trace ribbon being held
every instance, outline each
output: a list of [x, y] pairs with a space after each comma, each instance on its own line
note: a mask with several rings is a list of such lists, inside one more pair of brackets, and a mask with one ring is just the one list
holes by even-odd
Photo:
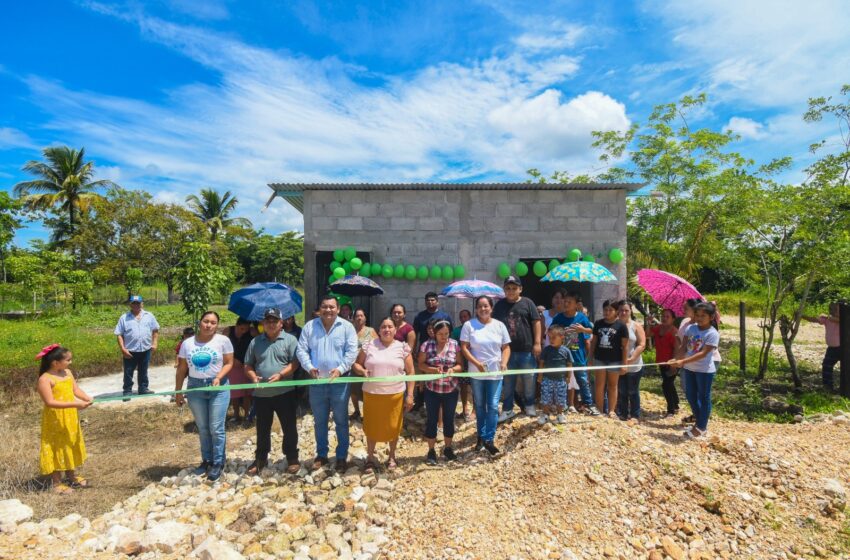
[[55, 349], [60, 347], [62, 345], [55, 343], [50, 345], [43, 347], [41, 351], [35, 356], [35, 360], [38, 361], [50, 352]]

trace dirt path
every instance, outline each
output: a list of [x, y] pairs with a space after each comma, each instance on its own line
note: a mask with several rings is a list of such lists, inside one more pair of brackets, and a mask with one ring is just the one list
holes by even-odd
[[[80, 379], [79, 386], [91, 396], [96, 397], [122, 396], [123, 372], [119, 372], [106, 375]], [[175, 367], [171, 364], [160, 366], [150, 367], [148, 371], [149, 383], [149, 389], [155, 392], [169, 391], [174, 390], [175, 378]], [[138, 399], [134, 399], [129, 402], [115, 401], [100, 403], [96, 406], [103, 407], [130, 406], [134, 407], [148, 405], [154, 402], [169, 403], [170, 397], [159, 397], [155, 396]], [[135, 382], [138, 377], [134, 376], [134, 392], [139, 387]]]

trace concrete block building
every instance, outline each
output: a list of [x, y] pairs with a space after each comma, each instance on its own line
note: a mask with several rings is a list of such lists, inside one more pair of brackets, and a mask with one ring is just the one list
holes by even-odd
[[[601, 301], [626, 294], [626, 260], [614, 265], [606, 256], [613, 247], [626, 251], [626, 196], [644, 186], [640, 184], [552, 184], [496, 183], [457, 184], [443, 183], [413, 184], [308, 184], [270, 183], [274, 192], [304, 215], [305, 310], [308, 317], [321, 295], [327, 291], [333, 250], [353, 245], [364, 262], [385, 264], [440, 265], [464, 265], [466, 277], [500, 283], [496, 270], [500, 263], [526, 262], [530, 269], [535, 261], [563, 260], [572, 247], [593, 255], [618, 277], [619, 282], [603, 284], [573, 283], [567, 287], [579, 291], [593, 316], [601, 317]], [[408, 319], [424, 307], [423, 298], [427, 291], [439, 291], [449, 283], [445, 281], [378, 278], [374, 278], [386, 292], [383, 296], [355, 300], [354, 304], [368, 308], [371, 324], [387, 314], [392, 303], [401, 302], [408, 308]], [[554, 289], [565, 284], [542, 282], [530, 271], [524, 278], [524, 295], [549, 308]], [[471, 300], [451, 300], [442, 302], [443, 309], [455, 314], [461, 307], [471, 308]]]

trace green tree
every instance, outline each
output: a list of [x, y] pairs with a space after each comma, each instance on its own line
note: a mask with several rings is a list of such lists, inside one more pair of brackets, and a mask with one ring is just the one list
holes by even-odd
[[299, 233], [289, 231], [276, 236], [260, 232], [250, 239], [238, 242], [233, 248], [233, 253], [244, 270], [244, 280], [249, 283], [267, 281], [278, 281], [293, 285], [299, 286], [303, 284], [304, 265], [303, 236]]
[[212, 241], [215, 242], [219, 233], [231, 227], [237, 227], [252, 228], [251, 222], [247, 219], [231, 217], [238, 203], [238, 199], [232, 196], [229, 190], [222, 195], [213, 189], [202, 189], [199, 197], [195, 195], [190, 195], [185, 198], [190, 209], [209, 229]]
[[7, 282], [6, 259], [8, 255], [9, 249], [14, 238], [15, 231], [21, 227], [19, 219], [19, 213], [21, 206], [20, 202], [12, 198], [4, 191], [0, 191], [0, 268], [2, 268], [2, 283]]
[[197, 324], [201, 314], [208, 309], [211, 303], [225, 290], [228, 283], [232, 278], [224, 267], [215, 264], [210, 255], [211, 248], [209, 244], [192, 242], [184, 245], [184, 252], [185, 258], [177, 273], [177, 282], [181, 293], [183, 307], [186, 312], [192, 316], [193, 324]]
[[28, 210], [57, 212], [59, 219], [53, 226], [52, 241], [60, 244], [75, 233], [80, 213], [85, 211], [98, 196], [95, 190], [116, 185], [110, 180], [94, 180], [94, 162], [85, 162], [85, 149], [75, 150], [65, 146], [44, 148], [43, 155], [46, 162], [30, 161], [24, 165], [23, 170], [37, 177], [37, 179], [21, 182], [14, 186], [14, 194], [20, 197]]
[[45, 275], [41, 259], [35, 255], [27, 253], [9, 255], [7, 262], [9, 271], [13, 279], [24, 287], [28, 293], [32, 294], [33, 308], [34, 313], [37, 309], [37, 295], [41, 290], [45, 282]]
[[71, 270], [64, 274], [62, 279], [66, 284], [66, 292], [72, 304], [72, 309], [76, 309], [78, 305], [91, 303], [94, 286], [94, 280], [92, 274], [87, 271], [81, 270]]
[[129, 267], [125, 270], [124, 277], [124, 287], [126, 287], [128, 299], [134, 294], [138, 294], [143, 284], [144, 276], [143, 272], [141, 269], [133, 267]]

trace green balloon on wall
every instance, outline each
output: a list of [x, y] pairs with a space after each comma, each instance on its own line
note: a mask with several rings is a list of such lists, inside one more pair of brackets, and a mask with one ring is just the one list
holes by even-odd
[[378, 277], [382, 276], [382, 265], [377, 263], [372, 263], [371, 266], [371, 273], [373, 277]]
[[369, 263], [364, 263], [360, 269], [359, 271], [360, 275], [364, 276], [365, 277], [370, 277], [371, 275], [371, 264]]
[[538, 260], [533, 265], [533, 270], [534, 274], [538, 277], [542, 277], [546, 274], [547, 270], [546, 264], [542, 261]]
[[551, 259], [548, 264], [548, 270], [550, 271], [552, 270], [561, 264], [557, 259]]
[[450, 282], [454, 280], [454, 268], [450, 265], [445, 265], [443, 268], [442, 275], [443, 279]]
[[333, 257], [334, 261], [341, 262], [345, 260], [344, 255], [344, 250], [342, 249], [337, 249], [333, 251]]
[[362, 260], [359, 258], [355, 257], [350, 260], [350, 265], [352, 270], [360, 270], [363, 265]]
[[498, 265], [497, 272], [499, 278], [504, 279], [511, 274], [511, 269], [509, 263], [503, 262]]
[[349, 261], [356, 257], [356, 250], [353, 246], [349, 246], [344, 249], [344, 260]]
[[464, 268], [463, 265], [455, 265], [454, 268], [454, 278], [458, 280], [463, 279], [466, 273]]
[[405, 276], [405, 267], [403, 264], [399, 264], [394, 267], [393, 274], [393, 276], [397, 278], [404, 278]]
[[422, 265], [418, 267], [416, 277], [420, 280], [427, 280], [429, 271], [428, 267], [424, 265]]
[[582, 252], [578, 249], [574, 248], [569, 251], [569, 252], [567, 256], [567, 260], [570, 262], [575, 262], [580, 260], [582, 256]]
[[393, 278], [394, 273], [394, 269], [392, 265], [388, 264], [384, 264], [382, 269], [382, 273], [383, 277], [390, 279]]
[[523, 277], [527, 275], [529, 271], [528, 265], [526, 263], [522, 262], [518, 262], [515, 267], [516, 272], [518, 276]]
[[334, 275], [338, 280], [346, 275], [346, 273], [343, 267], [337, 267], [334, 271]]
[[332, 272], [337, 268], [341, 266], [341, 263], [337, 261], [332, 261], [329, 266], [329, 268], [331, 271]]
[[610, 250], [608, 256], [610, 261], [614, 264], [619, 264], [623, 260], [624, 256], [623, 252], [620, 248], [615, 248]]
[[582, 260], [586, 262], [595, 262], [596, 259], [595, 259], [594, 255], [590, 254], [586, 254], [583, 258]]
[[345, 271], [346, 275], [350, 275], [352, 271], [350, 262], [344, 262], [341, 268]]
[[439, 265], [435, 265], [431, 267], [430, 272], [430, 279], [435, 280], [441, 280], [442, 278], [442, 269]]
[[417, 270], [415, 266], [411, 265], [407, 265], [404, 269], [404, 278], [408, 280], [414, 280], [417, 275]]

